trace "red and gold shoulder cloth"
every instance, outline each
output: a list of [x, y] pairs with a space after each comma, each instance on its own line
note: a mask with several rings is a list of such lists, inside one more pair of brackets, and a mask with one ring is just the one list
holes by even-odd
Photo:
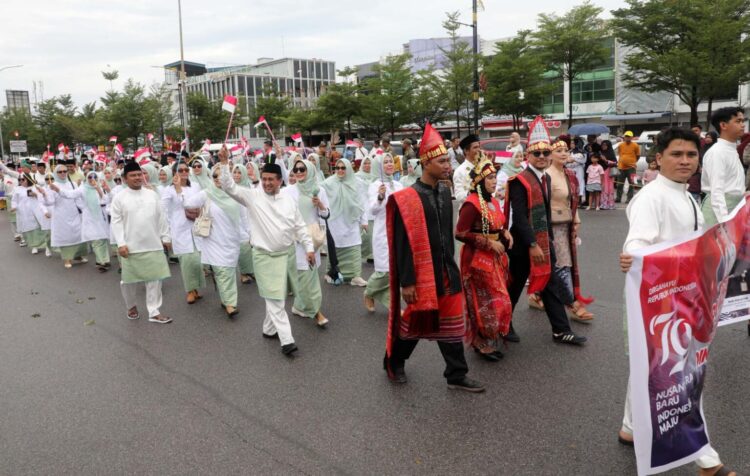
[[[430, 244], [424, 210], [418, 193], [413, 187], [408, 187], [391, 195], [386, 207], [386, 220], [389, 250], [389, 263], [390, 305], [386, 349], [387, 354], [390, 358], [393, 343], [399, 335], [399, 328], [407, 328], [417, 332], [420, 325], [430, 326], [439, 319], [439, 307]], [[397, 252], [394, 248], [394, 221], [396, 206], [401, 215], [411, 248], [415, 270], [417, 302], [410, 305], [410, 312], [401, 317], [401, 304], [400, 285], [396, 261]], [[401, 322], [403, 318], [410, 322]]]
[[[543, 194], [539, 181], [532, 171], [528, 168], [508, 180], [517, 180], [523, 185], [527, 192], [528, 212], [528, 221], [534, 234], [536, 242], [544, 254], [544, 262], [540, 264], [535, 263], [529, 255], [530, 265], [529, 285], [527, 290], [529, 294], [540, 292], [545, 288], [550, 278], [551, 272], [550, 247], [546, 207]], [[509, 185], [506, 189], [505, 215], [509, 217], [510, 208]]]

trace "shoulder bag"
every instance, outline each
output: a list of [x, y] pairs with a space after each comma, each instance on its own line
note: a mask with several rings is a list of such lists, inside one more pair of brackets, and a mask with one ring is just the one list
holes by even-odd
[[209, 209], [210, 203], [210, 198], [207, 196], [203, 206], [201, 207], [199, 216], [195, 220], [193, 226], [193, 233], [197, 236], [204, 237], [208, 237], [210, 233], [212, 222]]

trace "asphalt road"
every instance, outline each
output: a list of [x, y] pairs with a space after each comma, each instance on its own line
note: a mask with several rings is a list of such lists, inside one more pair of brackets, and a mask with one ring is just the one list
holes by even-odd
[[[331, 321], [328, 330], [318, 330], [312, 321], [291, 317], [299, 352], [294, 360], [283, 357], [276, 341], [260, 338], [264, 304], [253, 285], [240, 286], [239, 317], [232, 322], [224, 317], [215, 290], [206, 288], [204, 299], [191, 307], [185, 303], [178, 267], [172, 266], [173, 278], [165, 282], [163, 311], [176, 320], [170, 326], [127, 320], [116, 273], [99, 274], [90, 263], [65, 270], [60, 260], [31, 255], [11, 242], [6, 213], [0, 213], [0, 261], [2, 268], [0, 331], [0, 474], [412, 474], [504, 474], [635, 475], [633, 452], [617, 443], [627, 377], [622, 326], [623, 279], [615, 260], [627, 229], [623, 210], [583, 213], [581, 264], [583, 292], [598, 298], [590, 308], [598, 316], [592, 325], [572, 324], [591, 340], [583, 349], [553, 343], [545, 315], [520, 305], [513, 320], [523, 342], [510, 345], [501, 363], [486, 363], [467, 353], [471, 377], [486, 383], [487, 393], [476, 395], [448, 390], [442, 375], [443, 363], [435, 343], [422, 341], [406, 368], [410, 382], [402, 387], [389, 384], [381, 367], [387, 315], [382, 307], [372, 316], [363, 310], [361, 288], [324, 286], [324, 311]], [[726, 463], [743, 474], [750, 474], [750, 404], [750, 342], [744, 324], [720, 329], [712, 348], [704, 406], [712, 441]], [[687, 466], [670, 474], [696, 474], [695, 466]]]

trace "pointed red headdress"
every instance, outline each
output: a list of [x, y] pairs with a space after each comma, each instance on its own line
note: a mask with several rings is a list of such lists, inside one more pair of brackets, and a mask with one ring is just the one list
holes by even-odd
[[419, 156], [420, 160], [423, 164], [448, 153], [442, 136], [432, 127], [430, 123], [427, 123], [424, 131], [419, 150]]

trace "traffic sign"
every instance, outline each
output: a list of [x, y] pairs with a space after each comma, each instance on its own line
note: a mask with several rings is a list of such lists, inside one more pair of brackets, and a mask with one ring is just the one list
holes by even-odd
[[13, 140], [9, 141], [10, 147], [10, 153], [28, 153], [27, 144], [27, 140]]

